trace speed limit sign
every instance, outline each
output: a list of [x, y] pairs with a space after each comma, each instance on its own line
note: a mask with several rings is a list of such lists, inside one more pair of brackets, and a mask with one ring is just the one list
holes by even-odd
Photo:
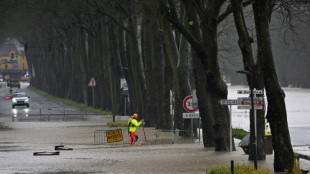
[[193, 98], [191, 95], [186, 97], [185, 98], [183, 101], [183, 105], [184, 109], [188, 112], [194, 112], [198, 110], [198, 108], [193, 108], [192, 102], [192, 98]]

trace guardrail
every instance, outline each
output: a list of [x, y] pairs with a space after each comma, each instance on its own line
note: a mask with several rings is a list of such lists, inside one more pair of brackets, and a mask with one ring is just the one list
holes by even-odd
[[129, 117], [130, 116], [119, 116], [119, 115], [112, 117], [114, 116], [108, 115], [98, 115], [90, 112], [86, 112], [82, 110], [73, 108], [64, 108], [54, 107], [51, 107], [47, 108], [16, 108], [12, 109], [13, 114], [12, 117], [12, 121], [61, 121], [82, 120], [96, 119], [109, 118], [119, 121], [127, 121]]
[[43, 114], [39, 115], [18, 115], [12, 116], [12, 122], [18, 121], [16, 122], [31, 121], [67, 121], [80, 120], [84, 121], [94, 119], [107, 119], [107, 118], [112, 120], [112, 116], [107, 115], [103, 115], [85, 114]]

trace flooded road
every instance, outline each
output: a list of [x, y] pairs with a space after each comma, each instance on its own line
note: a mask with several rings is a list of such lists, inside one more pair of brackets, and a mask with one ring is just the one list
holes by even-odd
[[[129, 146], [128, 144], [110, 145], [94, 145], [94, 131], [100, 129], [106, 128], [105, 123], [96, 121], [76, 121], [71, 122], [11, 122], [7, 124], [13, 128], [13, 130], [0, 132], [0, 174], [27, 173], [39, 173], [75, 173], [80, 174], [99, 173], [97, 174], [106, 173], [110, 174], [119, 173], [136, 173], [140, 174], [149, 173], [173, 173], [177, 174], [188, 173], [198, 174], [199, 173], [205, 173], [206, 168], [215, 165], [229, 165], [231, 160], [241, 163], [251, 164], [239, 147], [237, 152], [214, 152], [213, 148], [209, 149], [205, 149], [202, 144], [172, 144], [150, 145], [141, 145], [142, 140], [135, 146]], [[60, 155], [50, 156], [33, 156], [33, 152], [54, 152], [54, 147], [59, 145], [72, 148], [74, 150], [60, 151]], [[259, 162], [259, 166], [268, 167], [272, 169], [272, 157], [268, 156], [269, 160], [261, 162]], [[143, 134], [140, 128], [138, 135], [142, 136]]]
[[[116, 144], [94, 145], [94, 131], [101, 130], [112, 129], [106, 126], [107, 121], [112, 121], [112, 118], [81, 121], [83, 120], [39, 122], [41, 121], [29, 122], [12, 122], [12, 110], [10, 101], [5, 99], [5, 95], [9, 90], [1, 87], [0, 92], [0, 120], [13, 129], [5, 131], [0, 131], [0, 174], [13, 174], [17, 173], [32, 174], [64, 174], [62, 173], [91, 174], [143, 174], [147, 173], [154, 174], [164, 173], [175, 174], [198, 174], [205, 173], [207, 168], [217, 165], [230, 165], [231, 159], [236, 163], [253, 165], [253, 161], [248, 161], [248, 155], [245, 155], [241, 148], [236, 147], [238, 151], [230, 152], [214, 152], [213, 148], [204, 148], [202, 143], [188, 144], [165, 144], [145, 145], [144, 141], [142, 128], [138, 128], [139, 139], [137, 146], [130, 146], [126, 143]], [[77, 109], [42, 97], [26, 88], [17, 89], [18, 90], [28, 93], [31, 98], [30, 110], [34, 110], [43, 106], [45, 108], [64, 108], [71, 110]], [[34, 156], [34, 152], [55, 152], [55, 147], [60, 145], [74, 149], [60, 151], [59, 155], [41, 156]], [[258, 161], [258, 167], [273, 169], [273, 155], [267, 155], [267, 161]], [[151, 128], [145, 128], [146, 140], [151, 141], [155, 136]], [[298, 134], [302, 137], [303, 128], [294, 127], [292, 134]], [[309, 161], [301, 160], [301, 167], [305, 169], [310, 169], [310, 165]], [[19, 112], [23, 111], [24, 107], [18, 107]], [[240, 140], [235, 140], [236, 145]], [[63, 112], [63, 109], [59, 109], [59, 112]], [[303, 140], [297, 143], [303, 143]]]

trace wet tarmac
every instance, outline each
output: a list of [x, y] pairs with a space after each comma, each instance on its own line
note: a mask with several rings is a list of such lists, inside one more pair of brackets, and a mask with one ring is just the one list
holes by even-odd
[[[86, 121], [88, 122], [77, 122], [16, 122], [6, 123], [14, 129], [7, 131], [1, 131], [0, 138], [0, 173], [59, 173], [63, 172], [72, 173], [155, 173], [204, 173], [205, 169], [214, 165], [225, 164], [229, 165], [231, 160], [241, 163], [251, 163], [247, 160], [247, 156], [241, 151], [222, 153], [214, 152], [213, 149], [204, 149], [202, 144], [187, 144], [175, 145], [171, 144], [161, 145], [142, 145], [143, 140], [135, 146], [129, 146], [128, 144], [108, 145], [94, 145], [94, 131], [100, 129], [106, 128], [105, 123]], [[62, 145], [74, 149], [69, 151], [60, 151], [60, 155], [50, 156], [34, 156], [33, 152], [53, 152], [56, 145]], [[267, 164], [270, 160], [262, 162], [262, 165]]]
[[[229, 152], [214, 152], [214, 148], [203, 148], [202, 143], [174, 144], [167, 144], [145, 145], [141, 128], [138, 133], [140, 136], [139, 143], [135, 146], [130, 146], [127, 144], [116, 144], [94, 145], [94, 130], [111, 129], [106, 127], [106, 123], [102, 121], [71, 121], [69, 122], [10, 122], [5, 123], [14, 129], [0, 132], [0, 174], [6, 174], [23, 173], [28, 174], [55, 173], [75, 173], [79, 174], [98, 173], [118, 174], [123, 173], [136, 173], [140, 174], [145, 173], [177, 173], [190, 173], [192, 174], [205, 173], [206, 169], [216, 165], [230, 165], [231, 159], [236, 163], [253, 165], [253, 161], [248, 161], [248, 155], [244, 154], [241, 148], [237, 147], [237, 151]], [[70, 150], [59, 151], [59, 155], [41, 156], [34, 156], [33, 153], [38, 152], [55, 152], [55, 147], [60, 145], [74, 149]], [[258, 161], [259, 168], [267, 168], [273, 171], [273, 155], [267, 155], [266, 161]], [[300, 162], [301, 167], [309, 170], [310, 162], [302, 159]], [[147, 140], [151, 141], [149, 135], [149, 129], [146, 128]], [[240, 142], [237, 139], [235, 143]]]
[[[203, 143], [173, 144], [158, 144], [146, 145], [141, 127], [137, 130], [140, 137], [137, 145], [130, 147], [127, 143], [114, 145], [113, 144], [99, 145], [94, 145], [94, 132], [97, 130], [109, 129], [106, 124], [109, 119], [103, 119], [80, 121], [22, 122], [12, 122], [9, 117], [0, 114], [0, 121], [8, 119], [5, 124], [11, 127], [12, 130], [0, 131], [0, 174], [13, 174], [17, 173], [32, 174], [59, 174], [63, 173], [90, 174], [143, 174], [147, 173], [154, 174], [164, 173], [179, 174], [199, 174], [206, 173], [206, 169], [218, 165], [230, 165], [232, 159], [235, 163], [253, 165], [253, 161], [248, 161], [248, 155], [244, 154], [243, 150], [236, 145], [241, 140], [235, 140], [237, 151], [229, 152], [215, 152], [213, 148], [203, 148]], [[273, 155], [267, 155], [265, 161], [258, 161], [258, 167], [263, 168], [267, 168], [273, 171]], [[63, 150], [59, 151], [59, 155], [52, 155], [34, 156], [34, 152], [55, 152], [55, 147], [61, 145], [74, 150]], [[310, 170], [310, 162], [305, 160], [300, 160], [300, 164], [301, 168]], [[147, 142], [151, 141], [153, 136], [151, 128], [145, 128]], [[1, 103], [0, 109], [6, 108], [11, 110], [9, 101], [1, 101], [9, 103], [7, 107]], [[306, 146], [303, 146], [298, 150], [306, 152], [310, 150]], [[35, 102], [37, 97], [31, 97]], [[23, 88], [20, 90], [28, 90]], [[45, 101], [40, 99], [39, 101]], [[36, 94], [31, 95], [36, 96]]]

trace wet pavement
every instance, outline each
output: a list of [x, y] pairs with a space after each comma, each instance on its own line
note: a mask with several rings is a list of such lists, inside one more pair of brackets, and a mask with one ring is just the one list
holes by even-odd
[[[253, 161], [248, 161], [248, 155], [244, 154], [241, 148], [237, 147], [237, 151], [229, 152], [214, 152], [214, 148], [203, 148], [202, 143], [188, 144], [168, 144], [144, 145], [143, 133], [140, 128], [137, 135], [140, 135], [139, 143], [135, 146], [129, 146], [128, 144], [108, 145], [94, 145], [94, 130], [112, 129], [107, 127], [105, 121], [81, 121], [59, 122], [10, 122], [5, 123], [14, 129], [0, 132], [0, 174], [27, 173], [39, 173], [81, 173], [85, 174], [90, 173], [109, 173], [107, 174], [126, 173], [177, 173], [190, 173], [192, 174], [205, 173], [206, 169], [218, 165], [229, 165], [232, 159], [235, 163], [253, 165]], [[54, 152], [55, 147], [61, 145], [74, 149], [61, 151], [59, 155], [51, 156], [34, 156], [33, 152]], [[267, 155], [266, 161], [258, 161], [258, 167], [263, 168], [269, 168], [272, 172], [273, 166], [273, 155]], [[300, 164], [303, 169], [310, 169], [309, 161], [301, 160]], [[147, 141], [151, 141], [148, 133], [150, 129], [145, 129], [147, 136]], [[236, 145], [240, 140], [236, 140]]]
[[[14, 130], [5, 131], [1, 131], [0, 138], [0, 173], [55, 173], [59, 172], [86, 173], [181, 173], [204, 173], [207, 167], [223, 164], [229, 165], [231, 160], [241, 163], [250, 163], [247, 158], [240, 149], [235, 152], [214, 152], [213, 149], [205, 149], [202, 144], [183, 144], [177, 145], [173, 144], [159, 145], [142, 145], [143, 139], [135, 146], [129, 146], [128, 144], [110, 145], [94, 145], [94, 130], [108, 129], [103, 122], [81, 121], [76, 122], [15, 122], [7, 123]], [[60, 154], [56, 156], [33, 156], [33, 152], [53, 152], [56, 145], [73, 148], [73, 150], [67, 151], [60, 151]], [[259, 162], [259, 166], [266, 166], [271, 167], [271, 159], [263, 162]], [[139, 135], [143, 135], [140, 129]]]
[[[146, 145], [143, 135], [142, 127], [138, 129], [139, 140], [137, 145], [131, 146], [124, 144], [94, 145], [94, 131], [101, 130], [112, 129], [106, 126], [107, 121], [112, 121], [112, 118], [108, 118], [82, 121], [81, 120], [75, 121], [27, 122], [12, 122], [10, 116], [0, 115], [0, 121], [6, 120], [5, 124], [11, 127], [12, 130], [0, 131], [0, 174], [7, 174], [21, 173], [30, 174], [38, 174], [45, 173], [54, 174], [67, 173], [86, 174], [90, 173], [99, 174], [103, 173], [112, 174], [126, 174], [130, 173], [141, 174], [147, 173], [154, 174], [164, 173], [179, 174], [185, 173], [196, 174], [206, 173], [206, 169], [218, 165], [230, 165], [232, 159], [235, 163], [253, 165], [253, 161], [248, 161], [248, 155], [244, 154], [243, 150], [237, 146], [240, 140], [235, 140], [237, 150], [232, 152], [215, 152], [213, 148], [203, 148], [203, 143], [187, 144], [160, 144]], [[55, 152], [55, 147], [61, 145], [74, 149], [68, 150], [60, 151], [59, 155], [41, 156], [34, 156], [34, 152]], [[258, 167], [263, 168], [267, 168], [273, 171], [273, 155], [267, 155], [265, 161], [258, 161]], [[1, 113], [6, 112], [1, 109], [8, 108], [7, 115], [11, 112], [10, 102], [2, 100], [4, 91], [0, 89], [0, 104]], [[153, 135], [152, 128], [145, 128], [146, 140], [151, 142]], [[310, 170], [310, 162], [305, 160], [300, 160], [300, 164], [301, 168]], [[36, 94], [31, 94], [33, 102], [37, 101], [44, 101], [43, 99], [36, 99]], [[298, 146], [300, 151], [308, 152], [307, 146]], [[62, 104], [60, 106], [70, 107]], [[29, 90], [23, 88], [19, 90]], [[3, 105], [7, 103], [8, 107]], [[46, 101], [43, 103], [48, 104]]]

